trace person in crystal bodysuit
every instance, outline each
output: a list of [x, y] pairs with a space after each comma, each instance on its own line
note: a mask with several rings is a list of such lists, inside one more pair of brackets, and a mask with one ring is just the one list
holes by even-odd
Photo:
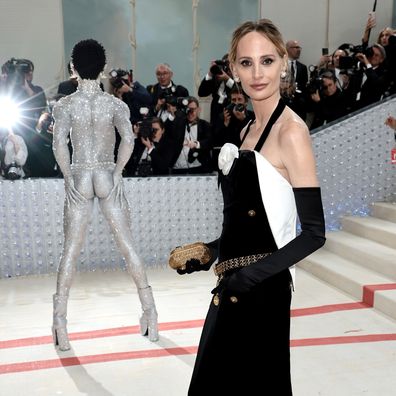
[[[61, 99], [54, 107], [53, 114], [55, 122], [54, 126], [53, 149], [55, 157], [64, 176], [65, 190], [64, 221], [64, 244], [58, 272], [56, 294], [54, 295], [53, 330], [54, 344], [62, 351], [70, 349], [66, 325], [67, 302], [76, 263], [83, 243], [95, 196], [99, 199], [100, 207], [110, 227], [116, 241], [126, 261], [127, 269], [136, 284], [143, 311], [140, 323], [142, 335], [147, 335], [151, 341], [158, 341], [157, 314], [151, 288], [148, 283], [144, 266], [135, 252], [132, 241], [132, 233], [129, 220], [129, 206], [123, 192], [122, 175], [123, 168], [129, 159], [133, 149], [133, 134], [127, 105], [120, 100], [102, 91], [98, 77], [104, 68], [106, 59], [104, 48], [97, 41], [90, 39], [81, 41], [74, 46], [72, 54], [73, 68], [79, 79], [77, 92]], [[114, 160], [115, 126], [121, 138], [116, 164]], [[71, 162], [67, 141], [69, 134], [73, 149]]]
[[[280, 33], [270, 20], [246, 21], [234, 31], [229, 56], [234, 81], [240, 81], [243, 89], [250, 98], [256, 118], [241, 131], [239, 146], [226, 142], [219, 154], [219, 178], [224, 200], [222, 232], [219, 239], [208, 244], [212, 257], [208, 263], [203, 265], [195, 259], [188, 260], [178, 272], [182, 274], [208, 268], [219, 255], [215, 271], [218, 279], [202, 332], [188, 395], [267, 395], [292, 396], [290, 368], [290, 308], [293, 283], [289, 268], [322, 246], [325, 241], [325, 225], [319, 185], [316, 175], [315, 162], [308, 129], [304, 121], [283, 102], [280, 93], [280, 81], [287, 76], [287, 52]], [[301, 224], [301, 232], [297, 235], [297, 214]]]

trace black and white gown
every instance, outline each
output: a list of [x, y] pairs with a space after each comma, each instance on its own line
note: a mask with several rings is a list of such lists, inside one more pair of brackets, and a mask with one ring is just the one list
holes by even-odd
[[[292, 286], [292, 278], [288, 263], [281, 266], [263, 281], [255, 285], [249, 292], [237, 295], [238, 303], [231, 302], [231, 294], [226, 288], [220, 293], [218, 306], [211, 302], [202, 334], [188, 395], [258, 395], [287, 396], [292, 395], [290, 373], [290, 309]], [[227, 174], [219, 173], [224, 202], [224, 216], [222, 233], [219, 240], [219, 262], [233, 258], [263, 253], [272, 253], [286, 247], [289, 242], [296, 238], [296, 223], [297, 215], [296, 204], [292, 185], [259, 153], [273, 125], [285, 107], [281, 101], [253, 151], [240, 150], [234, 145], [226, 144], [222, 149], [226, 164], [222, 166]], [[240, 270], [228, 271], [226, 277]], [[249, 133], [249, 126], [244, 137]]]

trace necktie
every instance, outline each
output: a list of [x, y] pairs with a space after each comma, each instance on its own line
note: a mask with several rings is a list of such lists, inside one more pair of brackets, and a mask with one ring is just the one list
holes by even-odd
[[294, 80], [296, 76], [295, 73], [294, 61], [291, 61], [291, 74], [293, 78]]

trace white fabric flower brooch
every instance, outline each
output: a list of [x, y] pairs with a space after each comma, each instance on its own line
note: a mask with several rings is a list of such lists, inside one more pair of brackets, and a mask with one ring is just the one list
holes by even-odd
[[223, 174], [227, 176], [230, 171], [232, 166], [235, 159], [239, 157], [239, 154], [237, 146], [231, 143], [225, 143], [222, 147], [218, 157], [218, 165]]

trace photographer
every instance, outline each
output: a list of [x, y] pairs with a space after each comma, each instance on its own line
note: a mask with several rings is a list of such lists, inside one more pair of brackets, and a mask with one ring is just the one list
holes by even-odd
[[52, 148], [53, 136], [53, 126], [54, 122], [52, 114], [52, 110], [57, 100], [61, 98], [64, 95], [56, 95], [54, 99], [49, 102], [48, 111], [41, 114], [41, 115], [36, 125], [35, 132], [31, 139], [31, 146], [29, 154], [33, 156], [36, 160], [31, 165], [29, 171], [29, 177], [46, 177], [44, 178], [60, 177], [60, 172], [59, 172]]
[[140, 108], [151, 105], [151, 97], [144, 86], [143, 86], [137, 81], [133, 81], [133, 70], [128, 71], [121, 69], [112, 69], [110, 72], [110, 82], [113, 92], [111, 92], [129, 106], [130, 114], [130, 120], [133, 125], [142, 120], [142, 116], [140, 113]]
[[310, 93], [310, 100], [311, 98], [310, 106], [313, 113], [313, 120], [310, 129], [316, 128], [324, 124], [339, 118], [347, 114], [348, 110], [346, 99], [343, 93], [337, 85], [337, 80], [333, 71], [328, 70], [323, 72], [317, 77], [315, 79], [311, 79], [308, 85], [308, 90]]
[[15, 101], [19, 103], [24, 117], [24, 125], [33, 129], [41, 114], [45, 110], [47, 101], [45, 94], [42, 88], [33, 84], [32, 82], [33, 78], [34, 66], [33, 62], [27, 59], [20, 59], [12, 58], [2, 66], [2, 72], [4, 77], [3, 92], [5, 91]]
[[17, 135], [22, 136], [29, 153], [24, 168], [27, 177], [31, 176], [31, 170], [34, 166], [37, 159], [34, 153], [34, 145], [35, 127], [43, 111], [45, 111], [47, 104], [46, 97], [42, 88], [32, 84], [34, 68], [33, 62], [27, 59], [20, 59], [12, 58], [2, 66], [2, 72], [4, 75], [4, 82], [2, 86], [2, 93], [11, 98], [18, 106], [20, 110], [20, 119], [14, 127], [13, 132]]
[[[386, 71], [385, 84], [387, 85], [384, 90], [384, 95], [387, 96], [396, 93], [396, 30], [388, 26], [381, 30], [377, 38], [376, 43], [380, 45], [384, 48], [386, 56], [384, 61], [383, 66]], [[369, 45], [369, 39], [371, 31], [376, 25], [376, 19], [375, 12], [370, 12], [368, 18], [363, 35], [362, 40], [362, 47], [366, 49]]]
[[217, 121], [219, 116], [230, 102], [230, 93], [235, 83], [232, 77], [231, 71], [229, 67], [228, 54], [225, 54], [221, 60], [215, 60], [211, 61], [208, 72], [202, 81], [198, 89], [198, 95], [201, 97], [205, 97], [212, 95], [210, 114], [210, 122], [213, 126]]
[[14, 180], [22, 178], [25, 176], [23, 168], [26, 162], [28, 156], [28, 152], [26, 144], [23, 138], [20, 136], [1, 128], [0, 131], [0, 144], [1, 174], [7, 179]]
[[[248, 98], [239, 85], [236, 83], [230, 92], [231, 103], [223, 109], [223, 113], [219, 115], [214, 128], [214, 146], [219, 148], [226, 143], [232, 143], [239, 147], [241, 143], [240, 135], [241, 131], [246, 125], [251, 120], [254, 118], [254, 113], [250, 110], [247, 109], [248, 102]], [[214, 155], [214, 159], [213, 163], [217, 165], [217, 155]]]
[[157, 117], [151, 117], [143, 120], [137, 123], [134, 128], [134, 132], [136, 136], [133, 150], [131, 158], [125, 167], [125, 176], [129, 177], [134, 176], [144, 177], [149, 176], [164, 175], [169, 173], [169, 152], [166, 145], [162, 144], [164, 141], [162, 140], [165, 130], [163, 121]]
[[163, 63], [157, 65], [155, 71], [158, 84], [148, 85], [146, 88], [151, 96], [151, 105], [152, 113], [161, 118], [165, 122], [170, 114], [167, 108], [166, 99], [172, 97], [186, 97], [190, 95], [188, 91], [183, 85], [176, 85], [172, 80], [173, 76], [173, 72], [169, 64]]
[[355, 56], [359, 61], [362, 68], [362, 72], [359, 87], [359, 91], [356, 97], [356, 108], [359, 109], [376, 102], [380, 100], [389, 85], [389, 75], [384, 63], [386, 56], [384, 48], [379, 44], [375, 44], [363, 52], [358, 52]]
[[[167, 144], [169, 148], [171, 173], [176, 174], [193, 174], [208, 173], [212, 171], [211, 151], [212, 149], [212, 132], [211, 125], [206, 121], [199, 118], [200, 111], [199, 102], [195, 97], [188, 97], [186, 107], [183, 100], [183, 105], [178, 104], [177, 109], [174, 113], [174, 121], [168, 121], [168, 125], [172, 128], [165, 133], [168, 134]], [[175, 107], [171, 106], [169, 109], [173, 112]]]

